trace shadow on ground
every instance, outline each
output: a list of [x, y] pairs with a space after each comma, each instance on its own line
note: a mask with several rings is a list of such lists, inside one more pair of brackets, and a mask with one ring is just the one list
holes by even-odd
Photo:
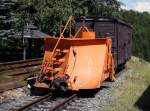
[[94, 89], [84, 90], [80, 90], [78, 93], [78, 97], [85, 98], [94, 98], [97, 93], [101, 90], [106, 89], [111, 87], [105, 86], [101, 86], [100, 88]]
[[150, 111], [150, 84], [149, 86], [144, 92], [142, 95], [135, 104], [135, 107], [137, 107], [143, 111]]

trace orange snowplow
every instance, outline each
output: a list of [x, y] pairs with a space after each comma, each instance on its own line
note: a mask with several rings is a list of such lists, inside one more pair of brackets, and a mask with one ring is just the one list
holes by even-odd
[[[114, 81], [114, 72], [115, 74], [114, 68], [115, 70], [114, 62], [112, 54], [112, 41], [110, 37], [102, 38], [96, 38], [95, 36], [95, 32], [92, 32], [88, 30], [85, 26], [81, 26], [75, 35], [70, 37], [71, 38], [64, 38], [63, 35], [64, 31], [71, 21], [71, 16], [67, 23], [59, 38], [53, 38], [48, 36], [45, 40], [45, 52], [43, 62], [41, 68], [40, 76], [36, 76], [36, 81], [34, 85], [34, 87], [38, 87], [54, 89], [71, 90], [90, 89], [100, 88], [102, 82], [107, 79], [109, 78]], [[80, 35], [77, 39], [76, 35], [78, 34]]]

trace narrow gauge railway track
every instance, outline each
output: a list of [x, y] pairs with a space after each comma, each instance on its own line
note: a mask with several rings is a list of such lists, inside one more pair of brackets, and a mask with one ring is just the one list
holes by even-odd
[[[63, 97], [65, 98], [61, 97], [53, 97], [52, 94], [49, 94], [45, 96], [37, 99], [37, 100], [31, 102], [17, 109], [12, 109], [15, 111], [55, 111], [60, 110], [60, 108], [66, 107], [64, 106], [67, 104], [77, 96], [77, 94], [74, 94], [68, 97]], [[20, 106], [15, 106], [18, 107]]]
[[18, 81], [11, 81], [13, 82], [4, 83], [0, 84], [0, 93], [2, 93], [9, 90], [14, 90], [15, 89], [24, 87], [26, 85], [21, 84], [20, 85]]
[[32, 59], [26, 60], [16, 61], [12, 62], [0, 63], [0, 92], [3, 92], [8, 90], [13, 89], [24, 86], [24, 84], [20, 83], [21, 79], [22, 81], [29, 75], [35, 74], [39, 71], [41, 63], [42, 63], [42, 58], [37, 58], [39, 59]]
[[16, 61], [12, 62], [0, 63], [0, 72], [11, 70], [13, 70], [19, 68], [30, 67], [31, 66], [40, 65], [42, 62], [42, 58], [37, 58], [39, 59], [32, 59], [26, 60]]

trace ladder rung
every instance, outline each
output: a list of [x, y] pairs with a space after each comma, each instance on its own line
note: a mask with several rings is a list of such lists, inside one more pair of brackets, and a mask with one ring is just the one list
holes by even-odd
[[59, 59], [58, 62], [62, 63], [66, 60], [63, 58], [61, 59]]
[[60, 52], [58, 52], [57, 55], [58, 56], [62, 55], [62, 53]]
[[68, 49], [60, 50], [62, 49], [57, 49], [54, 51], [59, 52], [68, 53], [70, 51]]
[[55, 68], [50, 71], [53, 73], [57, 73], [62, 69], [60, 68]]
[[65, 49], [61, 52], [66, 53], [70, 52], [68, 51], [70, 50]]
[[61, 70], [63, 68], [55, 68], [52, 70], [56, 71], [56, 72]]
[[47, 67], [47, 70], [52, 70], [52, 67]]
[[59, 62], [55, 62], [52, 64], [57, 65], [61, 65], [62, 62], [57, 61]]
[[51, 73], [56, 74], [60, 71], [50, 71]]
[[58, 52], [62, 51], [59, 49], [54, 50], [57, 52]]
[[52, 61], [55, 62], [60, 62], [61, 63], [65, 61], [65, 59], [63, 58], [60, 59], [52, 58]]
[[60, 68], [56, 68], [52, 69], [52, 67], [48, 67], [47, 70], [49, 70], [51, 72], [56, 73], [60, 71], [62, 69]]
[[56, 58], [52, 58], [52, 61], [56, 61], [57, 59]]

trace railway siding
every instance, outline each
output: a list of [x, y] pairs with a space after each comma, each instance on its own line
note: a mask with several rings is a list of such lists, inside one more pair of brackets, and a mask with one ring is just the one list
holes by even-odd
[[[150, 75], [149, 76], [150, 68], [150, 64], [146, 62], [145, 61], [135, 57], [132, 57], [130, 61], [128, 62], [127, 63], [127, 68], [120, 72], [115, 82], [104, 82], [104, 83], [97, 93], [96, 91], [93, 96], [86, 97], [78, 96], [75, 100], [71, 102], [66, 106], [61, 108], [61, 110], [68, 111], [72, 110], [77, 111], [125, 111], [129, 110], [136, 111], [140, 111], [143, 107], [140, 106], [139, 102], [143, 96], [146, 88], [149, 86], [150, 82], [149, 83]], [[28, 95], [27, 96], [23, 96], [17, 99], [16, 98], [7, 103], [3, 102], [0, 106], [0, 111], [7, 110], [12, 108], [17, 109], [20, 107], [20, 104], [29, 103], [32, 101], [30, 100], [39, 99]], [[52, 98], [47, 102], [41, 103], [30, 109], [33, 110], [48, 110], [50, 105], [51, 106], [56, 105], [55, 102], [51, 102]], [[147, 105], [148, 104], [150, 103], [145, 101]], [[142, 104], [146, 104], [143, 101]], [[83, 94], [87, 94], [87, 92]]]
[[36, 59], [32, 59], [24, 61], [6, 62], [8, 63], [0, 63], [0, 85], [1, 83], [0, 88], [0, 92], [4, 92], [3, 91], [15, 88], [21, 87], [25, 84], [24, 79], [28, 76], [34, 74], [36, 74], [40, 69], [40, 64], [42, 63], [42, 59], [40, 58]]

